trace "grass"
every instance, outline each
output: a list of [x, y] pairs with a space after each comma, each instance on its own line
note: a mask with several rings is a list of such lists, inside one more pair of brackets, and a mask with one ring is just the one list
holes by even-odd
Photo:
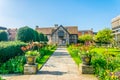
[[0, 80], [6, 80], [4, 79], [3, 79], [0, 75]]
[[[77, 65], [80, 65], [78, 64], [82, 63], [82, 61], [80, 57], [79, 55], [78, 57], [78, 53], [77, 49], [74, 49], [71, 47], [66, 48], [68, 49], [69, 53]], [[107, 51], [111, 54], [115, 55], [120, 53], [120, 50], [113, 48], [105, 49], [107, 48], [100, 47], [102, 48], [95, 48], [91, 50], [94, 51], [100, 54], [105, 53], [103, 52]]]
[[50, 57], [53, 53], [55, 50], [54, 48], [54, 50], [50, 50], [49, 53], [48, 53], [44, 56], [42, 57], [38, 63], [38, 70], [42, 68], [42, 67]]
[[[68, 49], [69, 53], [77, 65], [80, 66], [78, 65], [83, 62], [81, 60], [77, 53], [73, 53], [75, 52], [73, 51], [69, 48]], [[76, 52], [77, 52], [77, 51], [76, 50]]]
[[120, 50], [114, 48], [110, 48], [108, 49], [104, 48], [100, 47], [102, 48], [95, 48], [91, 50], [101, 54], [101, 53], [105, 53], [103, 52], [107, 51], [114, 54], [120, 53]]

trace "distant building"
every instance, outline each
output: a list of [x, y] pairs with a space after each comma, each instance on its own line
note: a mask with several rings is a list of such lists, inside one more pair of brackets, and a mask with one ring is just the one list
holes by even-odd
[[114, 38], [119, 45], [120, 43], [120, 15], [112, 19], [111, 26], [112, 24], [112, 31], [114, 35]]
[[73, 43], [77, 43], [78, 35], [78, 27], [76, 26], [61, 26], [63, 25], [58, 26], [56, 23], [54, 27], [43, 28], [42, 26], [41, 28], [37, 26], [36, 29], [39, 33], [43, 33], [43, 34], [47, 35], [47, 36], [49, 40], [49, 42], [60, 45], [64, 45]]
[[82, 36], [83, 35], [88, 34], [93, 35], [94, 34], [92, 29], [90, 30], [79, 30], [78, 33], [78, 37]]
[[9, 35], [9, 39], [10, 41], [14, 41], [16, 36], [17, 30], [17, 28], [13, 29], [9, 29], [7, 30]]
[[7, 28], [5, 27], [1, 27], [0, 25], [0, 30], [7, 30]]

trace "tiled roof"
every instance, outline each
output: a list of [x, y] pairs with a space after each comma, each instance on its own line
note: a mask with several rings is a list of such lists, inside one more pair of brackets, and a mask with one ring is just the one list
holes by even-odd
[[52, 34], [53, 28], [36, 28], [36, 29], [39, 33], [48, 34]]
[[[39, 33], [48, 34], [53, 34], [51, 33], [55, 31], [55, 27], [51, 27], [49, 28], [36, 28], [36, 29]], [[78, 34], [78, 27], [76, 26], [65, 26], [64, 28], [71, 34]]]
[[86, 32], [91, 31], [93, 30], [80, 30], [77, 32]]
[[65, 27], [70, 34], [78, 34], [78, 27], [76, 26], [65, 26]]

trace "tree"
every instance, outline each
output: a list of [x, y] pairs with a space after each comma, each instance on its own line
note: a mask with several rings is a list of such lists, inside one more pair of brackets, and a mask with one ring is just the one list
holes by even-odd
[[35, 31], [31, 28], [30, 28], [27, 26], [23, 27], [22, 27], [18, 30], [17, 35], [17, 40], [23, 41], [24, 42], [35, 41], [36, 35], [35, 36]]
[[36, 30], [35, 32], [35, 41], [39, 41], [38, 42], [40, 41], [39, 36], [39, 34]]
[[104, 43], [110, 43], [113, 39], [112, 30], [108, 29], [110, 28], [106, 28], [104, 29], [99, 31], [95, 37], [96, 42], [100, 42], [101, 44]]
[[48, 42], [48, 38], [45, 34], [44, 36], [44, 41], [47, 42]]
[[44, 42], [44, 34], [43, 33], [39, 33], [39, 41]]
[[0, 30], [0, 41], [8, 41], [8, 33], [6, 31]]
[[93, 41], [93, 36], [88, 34], [86, 34], [81, 36], [80, 35], [79, 40], [80, 42], [84, 43], [88, 41]]

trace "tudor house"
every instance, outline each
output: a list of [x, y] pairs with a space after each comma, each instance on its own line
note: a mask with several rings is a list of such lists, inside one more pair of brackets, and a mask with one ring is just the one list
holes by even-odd
[[36, 31], [40, 32], [38, 33], [42, 33], [46, 35], [47, 35], [47, 36], [49, 40], [49, 42], [54, 43], [52, 44], [64, 45], [73, 43], [77, 43], [78, 37], [78, 27], [76, 26], [61, 26], [63, 25], [58, 26], [56, 23], [54, 27], [43, 28], [39, 28], [41, 27], [36, 26]]

